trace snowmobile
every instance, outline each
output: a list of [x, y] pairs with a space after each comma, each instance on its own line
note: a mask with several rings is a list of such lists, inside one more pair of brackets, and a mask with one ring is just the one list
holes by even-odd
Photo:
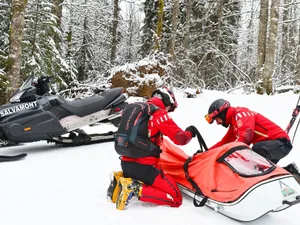
[[89, 144], [93, 142], [111, 141], [115, 138], [113, 132], [98, 134], [88, 134], [80, 128], [98, 123], [110, 123], [117, 127], [120, 121], [121, 112], [127, 104], [127, 94], [123, 93], [123, 88], [119, 88], [105, 89], [99, 94], [82, 99], [72, 100], [68, 100], [50, 91], [49, 82], [52, 81], [52, 77], [43, 77], [37, 78], [31, 74], [27, 79], [12, 96], [7, 104], [0, 106], [0, 140], [2, 145], [16, 143], [31, 142], [45, 140], [59, 144], [79, 145], [84, 144]]
[[[162, 169], [173, 177], [176, 181], [182, 193], [192, 198], [195, 206], [198, 207], [207, 206], [228, 217], [240, 221], [253, 221], [270, 212], [278, 212], [300, 203], [300, 186], [292, 174], [251, 150], [249, 146], [241, 142], [233, 142], [208, 151], [203, 150], [202, 146], [193, 156], [188, 156], [178, 147], [165, 138], [161, 148], [162, 152], [160, 162]], [[200, 143], [204, 143], [203, 138], [197, 134]], [[205, 143], [204, 148], [207, 149]]]

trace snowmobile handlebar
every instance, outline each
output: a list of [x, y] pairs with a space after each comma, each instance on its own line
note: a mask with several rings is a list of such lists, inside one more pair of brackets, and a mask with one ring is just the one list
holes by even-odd
[[48, 83], [52, 82], [54, 77], [55, 76], [42, 76], [39, 78], [41, 82]]
[[37, 79], [37, 80], [38, 81], [33, 84], [37, 89], [36, 94], [39, 95], [43, 95], [49, 93], [50, 91], [49, 83], [53, 81], [54, 76], [42, 76]]

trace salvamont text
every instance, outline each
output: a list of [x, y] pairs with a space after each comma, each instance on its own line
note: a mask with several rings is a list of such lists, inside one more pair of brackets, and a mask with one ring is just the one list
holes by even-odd
[[35, 102], [30, 102], [22, 104], [12, 107], [7, 108], [0, 111], [0, 116], [2, 117], [13, 114], [26, 109], [29, 109], [37, 107], [38, 105], [37, 101], [33, 101]]

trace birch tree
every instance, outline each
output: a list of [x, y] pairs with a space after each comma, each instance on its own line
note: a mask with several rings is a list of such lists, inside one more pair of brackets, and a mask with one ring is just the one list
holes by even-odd
[[111, 52], [110, 60], [112, 65], [116, 64], [115, 63], [117, 48], [118, 40], [117, 36], [117, 32], [119, 20], [119, 0], [114, 0], [113, 13], [113, 17], [112, 34]]
[[258, 73], [262, 74], [263, 66], [265, 62], [266, 52], [267, 33], [268, 21], [268, 4], [269, 0], [261, 0], [260, 3], [260, 9], [259, 22], [258, 41], [258, 48], [257, 65], [258, 71], [261, 71]]
[[278, 20], [279, 0], [272, 0], [270, 11], [270, 18], [269, 35], [267, 41], [267, 46], [265, 60], [265, 64], [263, 72], [263, 86], [267, 94], [269, 94], [273, 93], [273, 85], [272, 81], [273, 73], [274, 73], [276, 69], [275, 64], [275, 60], [277, 45], [277, 38], [278, 24]]
[[298, 36], [299, 36], [298, 39], [298, 44], [296, 50], [296, 67], [295, 65], [296, 69], [294, 74], [295, 84], [296, 84], [300, 85], [300, 31], [299, 29]]

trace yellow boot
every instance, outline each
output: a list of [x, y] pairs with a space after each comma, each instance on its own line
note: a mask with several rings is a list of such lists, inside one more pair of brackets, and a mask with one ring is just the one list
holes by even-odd
[[116, 201], [116, 208], [120, 210], [124, 210], [125, 208], [129, 203], [132, 197], [135, 196], [139, 198], [141, 196], [142, 190], [142, 184], [140, 181], [132, 180], [131, 178], [127, 178], [121, 177], [119, 180], [119, 186], [120, 191]]
[[107, 190], [107, 199], [112, 202], [115, 203], [119, 193], [120, 189], [118, 182], [121, 177], [123, 177], [123, 172], [121, 171], [115, 172], [117, 171], [113, 171], [111, 174], [111, 181], [109, 186]]

